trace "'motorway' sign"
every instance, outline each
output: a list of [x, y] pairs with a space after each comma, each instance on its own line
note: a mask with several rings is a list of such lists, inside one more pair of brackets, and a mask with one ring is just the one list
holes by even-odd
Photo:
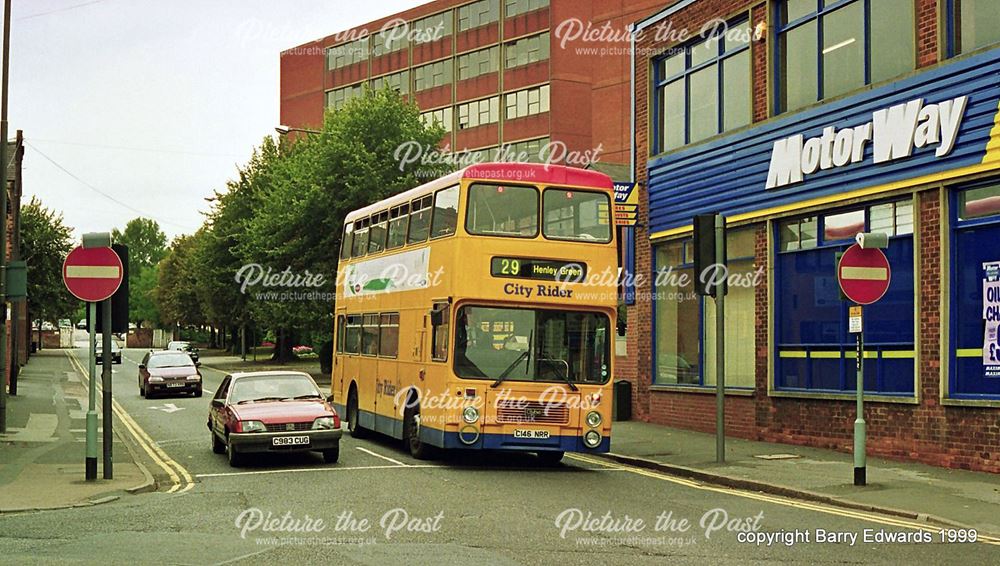
[[855, 243], [842, 254], [837, 270], [838, 281], [845, 296], [850, 300], [860, 305], [868, 305], [881, 299], [888, 289], [891, 277], [890, 265], [882, 250], [874, 248], [865, 249]]
[[66, 287], [75, 297], [88, 302], [98, 302], [109, 298], [116, 292], [122, 281], [123, 275], [123, 266], [119, 257], [110, 247], [85, 248], [77, 247], [68, 254], [63, 266], [63, 277]]

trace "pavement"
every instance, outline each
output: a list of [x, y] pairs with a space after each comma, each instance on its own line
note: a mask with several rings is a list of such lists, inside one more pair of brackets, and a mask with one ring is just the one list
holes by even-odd
[[21, 371], [17, 396], [8, 397], [7, 433], [0, 436], [0, 513], [94, 505], [111, 501], [127, 494], [154, 489], [153, 477], [132, 457], [131, 448], [116, 431], [113, 446], [114, 480], [104, 480], [99, 456], [98, 481], [85, 481], [86, 417], [89, 391], [62, 349], [35, 352]]
[[853, 486], [853, 458], [851, 454], [817, 448], [726, 438], [726, 463], [716, 464], [716, 435], [633, 421], [613, 422], [611, 452], [606, 458], [622, 463], [651, 469], [712, 484], [831, 504], [841, 507], [871, 511], [951, 526], [976, 528], [978, 532], [997, 536], [1000, 532], [1000, 477], [994, 474], [958, 470], [873, 458], [867, 458], [867, 486]]
[[331, 374], [320, 372], [319, 360], [315, 358], [301, 359], [285, 363], [274, 362], [267, 357], [258, 355], [255, 361], [252, 356], [248, 356], [245, 362], [240, 355], [233, 355], [224, 350], [212, 349], [202, 349], [199, 353], [199, 360], [203, 366], [207, 366], [222, 372], [249, 371], [272, 371], [279, 370], [300, 371], [310, 374], [319, 386], [329, 386], [331, 382]]

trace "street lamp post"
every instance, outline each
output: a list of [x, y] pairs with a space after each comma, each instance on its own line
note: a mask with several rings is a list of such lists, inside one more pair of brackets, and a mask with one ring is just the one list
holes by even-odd
[[298, 132], [310, 134], [317, 134], [322, 135], [326, 133], [319, 130], [308, 129], [302, 128], [297, 128], [285, 125], [279, 125], [275, 127], [275, 131], [280, 135], [285, 136], [292, 132]]
[[0, 386], [0, 433], [6, 433], [7, 383], [7, 340], [6, 325], [7, 311], [6, 300], [6, 271], [7, 189], [7, 176], [8, 94], [10, 23], [11, 0], [4, 0], [3, 44], [2, 53], [2, 86], [0, 86], [0, 165], [3, 169], [3, 189], [0, 193], [0, 379], [4, 379]]

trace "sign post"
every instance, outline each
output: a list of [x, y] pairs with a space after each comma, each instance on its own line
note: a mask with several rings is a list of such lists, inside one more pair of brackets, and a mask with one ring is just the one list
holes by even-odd
[[728, 274], [726, 258], [726, 219], [720, 214], [701, 214], [694, 218], [693, 225], [694, 269], [695, 289], [698, 294], [707, 297], [714, 297], [716, 310], [716, 357], [715, 361], [716, 379], [716, 462], [725, 463], [725, 345], [724, 341], [725, 335], [725, 295], [728, 291], [726, 282]]
[[842, 254], [837, 269], [838, 282], [844, 295], [858, 305], [849, 308], [849, 332], [856, 334], [856, 397], [857, 413], [854, 425], [854, 486], [866, 486], [866, 423], [863, 410], [864, 384], [864, 354], [862, 305], [872, 304], [880, 299], [888, 289], [891, 277], [891, 270], [885, 254], [877, 247], [865, 247], [873, 244], [884, 248], [888, 240], [880, 235], [858, 234], [858, 244], [853, 245]]
[[[121, 284], [124, 268], [118, 256], [110, 247], [110, 234], [86, 234], [84, 238], [84, 246], [75, 248], [68, 255], [63, 265], [63, 279], [68, 290], [76, 297], [88, 303], [89, 361], [89, 399], [86, 423], [86, 480], [97, 480], [97, 422], [96, 399], [96, 335], [97, 303], [109, 299]], [[112, 469], [110, 448], [112, 431], [111, 410], [111, 393], [110, 312], [105, 312], [103, 324], [104, 328], [102, 359], [103, 371], [104, 428], [105, 442], [104, 474], [106, 479], [111, 479]]]

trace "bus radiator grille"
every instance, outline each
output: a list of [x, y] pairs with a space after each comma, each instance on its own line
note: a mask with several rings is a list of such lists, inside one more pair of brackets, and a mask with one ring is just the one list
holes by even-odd
[[534, 401], [517, 401], [505, 400], [499, 402], [497, 406], [497, 423], [527, 423], [550, 424], [569, 424], [569, 409], [562, 403], [545, 403]]

